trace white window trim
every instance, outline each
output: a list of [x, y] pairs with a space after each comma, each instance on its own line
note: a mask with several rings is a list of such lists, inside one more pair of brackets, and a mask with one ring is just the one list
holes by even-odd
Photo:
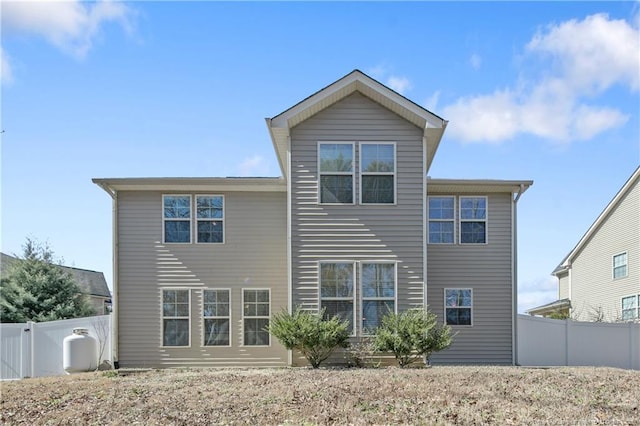
[[[453, 288], [449, 287], [444, 289], [443, 295], [444, 299], [443, 301], [444, 309], [443, 313], [444, 319], [444, 324], [451, 327], [460, 328], [469, 328], [474, 326], [474, 305], [473, 288], [469, 287], [459, 287]], [[448, 290], [456, 291], [465, 290], [469, 290], [471, 293], [471, 306], [469, 307], [464, 306], [456, 307], [448, 307], [446, 297]], [[470, 320], [471, 320], [469, 325], [459, 324], [448, 324], [446, 312], [447, 308], [451, 309], [464, 308], [470, 308]]]
[[[270, 347], [271, 345], [271, 334], [267, 332], [269, 343], [266, 345], [249, 345], [245, 344], [245, 319], [267, 319], [271, 325], [272, 302], [271, 289], [269, 288], [242, 288], [242, 302], [241, 306], [242, 316], [242, 332], [241, 347], [251, 348]], [[267, 291], [269, 296], [269, 316], [245, 316], [244, 310], [245, 298], [245, 291]]]
[[[317, 160], [317, 204], [322, 205], [355, 205], [356, 195], [356, 160], [355, 149], [356, 141], [318, 141], [316, 154]], [[351, 175], [352, 179], [352, 201], [349, 203], [330, 203], [321, 201], [321, 177], [324, 175], [340, 175], [344, 176]], [[351, 145], [352, 151], [352, 172], [322, 172], [321, 169], [320, 145]]]
[[[625, 251], [613, 255], [612, 258], [612, 278], [613, 280], [617, 280], [622, 279], [628, 277], [628, 255], [627, 251]], [[625, 269], [625, 274], [621, 276], [617, 277], [615, 275], [616, 266], [615, 265], [615, 258], [622, 255], [625, 255], [625, 261], [624, 265]], [[618, 268], [622, 267], [622, 265], [621, 264]]]
[[[397, 155], [396, 142], [388, 141], [369, 141], [365, 142], [359, 142], [358, 171], [359, 169], [359, 185], [358, 189], [359, 199], [359, 204], [365, 206], [392, 206], [397, 205]], [[392, 173], [386, 172], [363, 172], [362, 163], [362, 145], [393, 145], [394, 165], [394, 170]], [[378, 176], [386, 176], [393, 175], [394, 199], [392, 203], [365, 203], [362, 201], [363, 185], [363, 175]]]
[[[458, 208], [457, 212], [458, 220], [458, 227], [460, 228], [458, 234], [458, 241], [460, 245], [471, 246], [483, 246], [489, 244], [489, 203], [488, 196], [474, 195], [462, 195], [458, 197]], [[462, 219], [461, 209], [462, 207], [462, 198], [485, 198], [485, 219]], [[461, 228], [464, 222], [485, 222], [485, 243], [466, 243], [462, 242], [462, 233]]]
[[[364, 300], [393, 300], [394, 304], [394, 313], [397, 314], [398, 284], [398, 262], [394, 261], [376, 260], [371, 261], [359, 261], [359, 275], [360, 279], [358, 288], [359, 290], [359, 309], [361, 319], [360, 324], [356, 327], [361, 336], [372, 336], [376, 334], [366, 333], [364, 327]], [[364, 297], [363, 284], [363, 275], [362, 270], [364, 264], [390, 264], [394, 265], [394, 298], [384, 297]], [[354, 308], [354, 315], [356, 311]]]
[[[182, 245], [191, 244], [193, 240], [193, 225], [192, 221], [193, 217], [193, 198], [191, 194], [183, 194], [162, 194], [162, 203], [161, 207], [162, 223], [162, 238], [163, 244], [180, 244]], [[189, 197], [190, 215], [188, 219], [182, 218], [178, 219], [174, 218], [165, 218], [164, 210], [165, 208], [165, 197], [184, 197]], [[167, 222], [175, 222], [178, 221], [188, 221], [190, 225], [189, 242], [170, 242], [166, 241], [165, 224]]]
[[[204, 288], [201, 293], [202, 299], [201, 305], [202, 321], [201, 344], [201, 348], [218, 348], [231, 347], [233, 342], [232, 323], [232, 293], [230, 288]], [[229, 345], [205, 345], [205, 319], [229, 319]], [[205, 303], [204, 292], [207, 291], [227, 291], [229, 296], [229, 316], [204, 316], [204, 307]]]
[[639, 319], [640, 319], [640, 294], [631, 294], [626, 296], [622, 296], [620, 299], [620, 305], [621, 309], [620, 314], [622, 320], [622, 318], [624, 309], [623, 300], [627, 298], [635, 298], [635, 317], [631, 319], [622, 321], [635, 321]]
[[[351, 299], [353, 306], [353, 317], [352, 321], [353, 327], [350, 334], [350, 337], [356, 337], [358, 328], [357, 321], [357, 307], [356, 302], [357, 300], [356, 295], [357, 291], [356, 270], [356, 262], [354, 261], [337, 260], [333, 261], [329, 260], [323, 260], [318, 262], [318, 312], [322, 309], [322, 300], [335, 301], [347, 301]], [[329, 297], [323, 298], [321, 294], [321, 288], [322, 284], [321, 275], [321, 264], [347, 264], [352, 265], [353, 296], [351, 298], [341, 297]]]
[[[427, 244], [442, 245], [455, 245], [457, 240], [457, 228], [456, 224], [457, 206], [457, 197], [454, 195], [441, 194], [443, 195], [437, 194], [439, 195], [431, 195], [427, 197], [427, 210], [429, 210], [429, 200], [432, 198], [452, 198], [454, 203], [453, 208], [453, 219], [433, 219], [429, 218], [429, 211], [427, 211]], [[433, 221], [434, 222], [452, 222], [453, 226], [453, 239], [451, 243], [441, 242], [429, 242], [429, 223]]]
[[[226, 200], [224, 195], [220, 194], [194, 194], [195, 196], [193, 202], [193, 216], [195, 223], [193, 227], [194, 243], [202, 245], [218, 245], [225, 244], [226, 240], [226, 228], [225, 224], [226, 210]], [[222, 197], [222, 218], [197, 218], [197, 197]], [[221, 222], [222, 226], [222, 242], [198, 242], [198, 221], [217, 221]]]
[[[191, 315], [192, 307], [191, 290], [190, 288], [172, 287], [161, 287], [160, 290], [160, 308], [161, 334], [160, 347], [169, 349], [182, 348], [191, 348]], [[188, 338], [189, 342], [187, 346], [164, 346], [164, 319], [188, 319]], [[164, 314], [163, 303], [164, 305], [163, 296], [163, 292], [166, 291], [186, 291], [188, 295], [188, 304], [189, 308], [188, 310], [189, 314], [188, 317], [165, 317]]]

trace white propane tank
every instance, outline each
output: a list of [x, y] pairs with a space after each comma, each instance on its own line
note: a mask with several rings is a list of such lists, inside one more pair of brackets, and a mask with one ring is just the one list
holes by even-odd
[[63, 368], [67, 374], [82, 372], [92, 371], [97, 368], [97, 343], [96, 339], [89, 335], [87, 328], [75, 328], [72, 335], [65, 337], [63, 343]]

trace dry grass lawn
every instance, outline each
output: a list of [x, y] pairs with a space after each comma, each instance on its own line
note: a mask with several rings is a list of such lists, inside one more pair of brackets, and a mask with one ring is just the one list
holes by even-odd
[[578, 368], [532, 369], [509, 367], [435, 367], [424, 369], [292, 369], [154, 370], [132, 374], [100, 372], [61, 377], [28, 379], [2, 383], [0, 424], [169, 424], [180, 425], [203, 424], [291, 425], [332, 424], [412, 424], [430, 424], [631, 425], [640, 425], [640, 372], [606, 368]]

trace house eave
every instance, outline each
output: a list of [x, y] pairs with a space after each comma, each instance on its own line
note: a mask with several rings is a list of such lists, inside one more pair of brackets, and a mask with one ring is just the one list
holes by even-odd
[[533, 184], [533, 180], [503, 180], [481, 179], [439, 179], [427, 177], [427, 194], [436, 193], [503, 193], [507, 192], [513, 194], [523, 194]]
[[571, 303], [570, 299], [560, 299], [547, 304], [543, 305], [527, 310], [526, 313], [530, 315], [542, 315], [548, 313], [556, 312], [571, 308]]
[[151, 178], [95, 178], [91, 181], [107, 191], [180, 191], [203, 192], [286, 192], [286, 184], [283, 178], [238, 178], [234, 177], [222, 178], [190, 177], [172, 178], [155, 177]]

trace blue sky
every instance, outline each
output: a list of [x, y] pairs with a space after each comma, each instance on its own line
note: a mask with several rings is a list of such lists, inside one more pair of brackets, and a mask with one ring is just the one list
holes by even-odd
[[70, 1], [59, 3], [2, 2], [1, 85], [2, 252], [19, 254], [27, 236], [47, 243], [67, 265], [102, 271], [111, 285], [111, 199], [90, 180], [96, 177], [189, 176], [274, 176], [280, 173], [264, 121], [357, 68], [450, 121], [429, 175], [440, 178], [533, 179], [535, 184], [519, 201], [519, 311], [556, 299], [558, 289], [550, 273], [567, 254], [640, 163], [640, 11], [639, 2], [477, 2], [337, 3], [105, 2], [91, 3]]

